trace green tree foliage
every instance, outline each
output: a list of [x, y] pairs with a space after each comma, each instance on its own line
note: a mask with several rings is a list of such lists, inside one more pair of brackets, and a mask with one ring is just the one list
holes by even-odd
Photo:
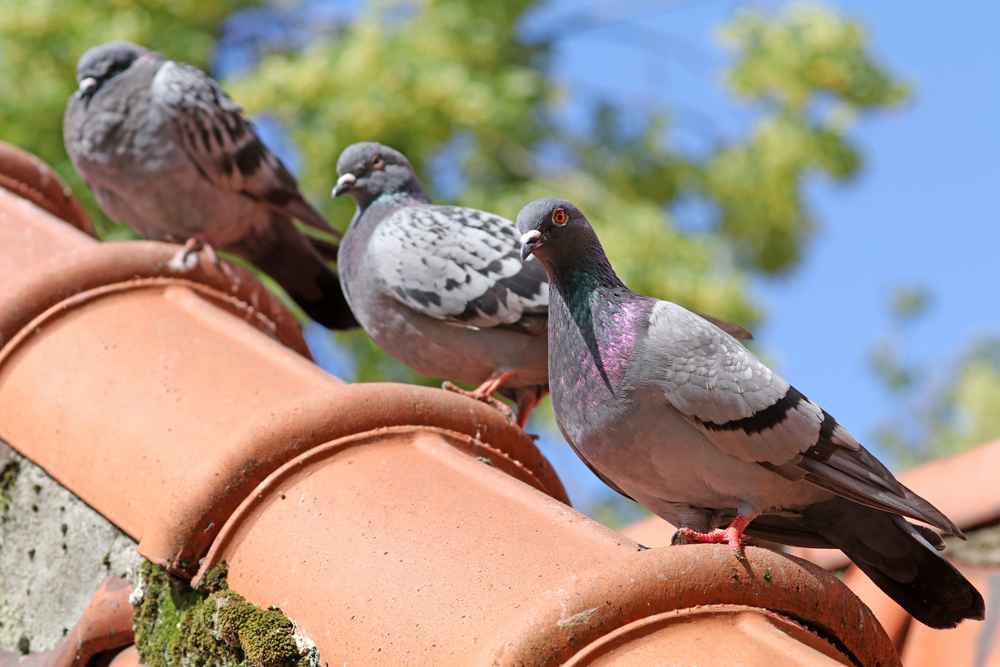
[[706, 194], [716, 199], [723, 212], [719, 230], [735, 243], [739, 254], [753, 266], [768, 272], [777, 272], [794, 266], [815, 223], [802, 198], [803, 178], [816, 171], [843, 182], [858, 174], [862, 159], [845, 132], [855, 114], [897, 104], [906, 99], [907, 89], [869, 57], [863, 28], [819, 6], [793, 5], [776, 19], [760, 13], [747, 13], [721, 30], [724, 40], [736, 54], [736, 60], [726, 77], [731, 90], [739, 97], [762, 106], [763, 112], [755, 128], [743, 142], [720, 149], [703, 170]]
[[89, 47], [111, 40], [129, 40], [160, 50], [176, 58], [204, 67], [208, 65], [223, 19], [234, 11], [256, 3], [245, 0], [218, 0], [210, 2], [195, 0], [5, 0], [0, 11], [0, 91], [0, 139], [34, 152], [56, 168], [67, 180], [105, 236], [123, 234], [102, 215], [82, 180], [76, 173], [63, 147], [62, 120], [66, 101], [76, 88], [75, 75], [77, 58]]
[[[569, 94], [549, 73], [549, 60], [562, 30], [529, 39], [522, 27], [539, 0], [373, 0], [337, 31], [324, 33], [303, 49], [269, 52], [259, 65], [225, 86], [248, 111], [277, 117], [289, 131], [304, 159], [300, 179], [307, 196], [322, 206], [334, 226], [343, 229], [354, 212], [351, 202], [328, 200], [339, 150], [353, 141], [376, 139], [405, 151], [435, 195], [512, 217], [528, 199], [556, 193], [578, 202], [596, 224], [613, 261], [631, 287], [749, 325], [761, 316], [746, 292], [747, 272], [780, 273], [795, 265], [816, 224], [802, 193], [805, 180], [815, 173], [846, 181], [857, 173], [862, 160], [847, 134], [852, 117], [893, 106], [905, 98], [906, 89], [872, 58], [861, 26], [820, 7], [792, 6], [776, 13], [747, 12], [737, 15], [720, 32], [732, 56], [725, 83], [734, 96], [754, 109], [754, 123], [745, 135], [721, 140], [708, 152], [694, 156], [672, 144], [669, 108], [627, 108], [611, 99], [595, 103], [588, 129], [574, 132], [553, 120]], [[0, 12], [0, 83], [10, 92], [0, 103], [1, 137], [41, 154], [83, 191], [61, 147], [62, 106], [72, 90], [75, 60], [86, 47], [113, 38], [139, 41], [174, 57], [205, 67], [225, 15], [252, 2], [169, 2], [165, 0], [18, 0]], [[408, 372], [382, 356], [362, 334], [341, 336], [356, 354], [359, 378], [411, 378]], [[705, 232], [682, 232], [671, 213], [675, 205], [694, 198], [717, 212]]]
[[[718, 145], [708, 156], [691, 157], [670, 144], [669, 109], [625, 109], [608, 99], [595, 107], [589, 131], [573, 134], [551, 120], [567, 94], [547, 73], [550, 40], [525, 41], [517, 27], [537, 2], [473, 2], [469, 0], [425, 0], [401, 15], [397, 3], [371, 3], [339, 38], [318, 43], [303, 51], [273, 54], [243, 79], [229, 83], [237, 98], [250, 109], [275, 115], [289, 127], [305, 159], [304, 187], [319, 199], [330, 189], [340, 148], [354, 141], [377, 138], [406, 152], [434, 191], [445, 189], [432, 166], [444, 156], [449, 172], [460, 174], [459, 202], [513, 217], [526, 200], [556, 193], [578, 202], [596, 224], [614, 263], [632, 287], [748, 324], [760, 316], [745, 292], [745, 270], [778, 273], [796, 264], [815, 224], [801, 194], [806, 177], [818, 172], [843, 181], [857, 174], [861, 160], [846, 134], [853, 115], [896, 105], [906, 97], [905, 88], [871, 58], [861, 26], [823, 9], [796, 7], [775, 15], [741, 13], [722, 32], [734, 58], [727, 80], [732, 92], [760, 109], [750, 134]], [[707, 233], [682, 233], [670, 213], [672, 206], [691, 196], [710, 203], [719, 214]], [[400, 372], [370, 353], [370, 343], [355, 338], [361, 378]], [[335, 225], [343, 227], [353, 213], [350, 201], [323, 203]], [[623, 116], [640, 111], [645, 119], [638, 131], [623, 131]], [[538, 147], [543, 139], [546, 150], [565, 156], [557, 166], [544, 166]]]
[[[931, 307], [930, 292], [921, 288], [899, 288], [893, 293], [889, 306], [892, 329], [874, 347], [870, 356], [871, 367], [876, 377], [898, 404], [895, 413], [877, 427], [876, 436], [880, 444], [893, 453], [902, 465], [908, 466], [973, 448], [1000, 437], [1000, 336], [984, 336], [974, 341], [953, 362], [945, 363], [938, 359], [911, 360], [907, 352], [905, 342], [909, 331]], [[933, 373], [930, 369], [936, 366], [945, 368], [944, 373]]]

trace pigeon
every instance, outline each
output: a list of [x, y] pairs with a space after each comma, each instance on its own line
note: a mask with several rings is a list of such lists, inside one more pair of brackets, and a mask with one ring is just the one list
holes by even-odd
[[498, 391], [516, 402], [518, 424], [523, 427], [532, 409], [545, 394], [547, 379], [546, 321], [548, 305], [548, 285], [544, 270], [536, 260], [521, 261], [519, 237], [512, 222], [499, 216], [475, 209], [431, 204], [408, 160], [402, 153], [381, 144], [366, 142], [347, 147], [336, 164], [339, 177], [332, 196], [351, 195], [358, 208], [341, 242], [337, 264], [347, 300], [364, 330], [388, 353], [422, 374], [479, 387], [467, 395], [487, 402]]
[[530, 202], [517, 215], [523, 257], [536, 256], [549, 276], [549, 381], [554, 410], [561, 432], [582, 460], [608, 485], [680, 528], [674, 541], [728, 543], [742, 556], [743, 534], [788, 545], [840, 549], [882, 589], [914, 617], [932, 628], [948, 628], [967, 618], [983, 619], [983, 596], [938, 552], [945, 545], [936, 531], [903, 518], [915, 519], [950, 535], [963, 536], [958, 527], [931, 504], [908, 489], [828, 413], [760, 361], [735, 338], [702, 317], [674, 303], [632, 293], [616, 275], [595, 232], [582, 212], [568, 201], [550, 198]]
[[331, 235], [334, 231], [300, 193], [296, 181], [279, 159], [266, 148], [240, 109], [206, 73], [129, 42], [111, 42], [85, 51], [77, 66], [78, 89], [69, 100], [64, 117], [64, 142], [69, 156], [94, 193], [101, 208], [111, 219], [129, 226], [147, 239], [185, 243], [185, 249], [170, 266], [180, 271], [190, 267], [194, 251], [205, 247], [214, 258], [213, 246], [242, 256], [273, 278], [312, 319], [329, 328], [346, 329], [358, 326], [343, 297], [337, 274], [326, 264], [320, 250], [332, 257], [337, 247], [316, 246], [294, 226], [293, 219]]

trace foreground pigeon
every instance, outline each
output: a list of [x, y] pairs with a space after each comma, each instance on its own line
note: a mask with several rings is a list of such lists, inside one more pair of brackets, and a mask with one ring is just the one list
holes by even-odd
[[[214, 80], [196, 68], [165, 59], [162, 55], [131, 43], [113, 42], [90, 49], [80, 59], [77, 70], [78, 89], [69, 101], [64, 118], [64, 142], [72, 161], [92, 189], [102, 209], [113, 220], [128, 225], [148, 239], [186, 242], [188, 252], [206, 245], [228, 250], [244, 257], [276, 280], [311, 318], [327, 327], [340, 329], [356, 326], [337, 279], [312, 243], [293, 225], [293, 218], [331, 234], [332, 230], [300, 193], [295, 180], [280, 161], [261, 143], [253, 128]], [[185, 253], [177, 267], [182, 269], [191, 252]]]
[[934, 628], [952, 627], [965, 618], [983, 619], [984, 603], [980, 594], [937, 550], [943, 548], [941, 537], [927, 527], [911, 524], [901, 517], [916, 519], [954, 536], [962, 532], [937, 509], [905, 487], [830, 415], [763, 364], [731, 336], [699, 316], [675, 304], [632, 293], [615, 274], [592, 227], [582, 213], [568, 201], [545, 199], [528, 204], [517, 216], [524, 257], [536, 256], [550, 278], [549, 375], [554, 409], [561, 430], [579, 455], [605, 482], [678, 527], [683, 542], [725, 542], [741, 550], [743, 532], [789, 545], [841, 549], [881, 588], [917, 619]]
[[407, 158], [394, 149], [375, 143], [359, 143], [346, 148], [337, 162], [339, 178], [332, 196], [348, 194], [356, 200], [358, 209], [342, 241], [337, 264], [350, 306], [365, 330], [385, 351], [424, 375], [480, 386], [471, 395], [484, 401], [498, 391], [516, 400], [518, 421], [522, 428], [533, 406], [544, 396], [547, 377], [546, 319], [548, 306], [548, 286], [545, 273], [537, 261], [521, 262], [519, 237], [513, 224], [504, 218], [474, 209], [430, 204]]

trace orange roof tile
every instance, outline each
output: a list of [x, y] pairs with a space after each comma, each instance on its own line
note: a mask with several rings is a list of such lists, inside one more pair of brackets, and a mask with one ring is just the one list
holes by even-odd
[[[640, 551], [635, 543], [571, 510], [556, 474], [528, 437], [490, 407], [449, 392], [389, 384], [347, 385], [311, 365], [294, 319], [247, 273], [234, 282], [205, 265], [179, 278], [163, 267], [174, 247], [138, 242], [97, 245], [33, 205], [0, 188], [0, 277], [17, 283], [0, 298], [0, 435], [140, 542], [140, 552], [180, 574], [192, 573], [199, 559], [228, 561], [230, 586], [255, 604], [279, 606], [315, 641], [326, 661], [386, 664], [427, 661], [437, 664], [555, 664], [614, 651], [615, 659], [693, 649], [691, 639], [725, 627], [772, 636], [750, 644], [735, 637], [748, 664], [774, 663], [776, 652], [809, 657], [793, 664], [820, 664], [849, 655], [860, 665], [897, 665], [895, 649], [873, 616], [835, 577], [810, 564], [753, 547], [742, 564], [726, 546], [701, 545]], [[706, 604], [737, 605], [709, 613], [693, 609]], [[803, 632], [797, 621], [818, 632], [830, 646]], [[133, 652], [115, 659], [135, 665]]]

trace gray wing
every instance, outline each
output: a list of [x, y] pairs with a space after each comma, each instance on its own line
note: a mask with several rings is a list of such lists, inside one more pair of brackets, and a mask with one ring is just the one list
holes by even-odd
[[230, 99], [213, 79], [197, 68], [168, 60], [159, 69], [151, 85], [151, 96], [156, 108], [172, 122], [181, 145], [201, 176], [219, 188], [236, 192], [267, 206], [283, 216], [297, 219], [328, 234], [338, 234], [302, 196], [294, 178], [279, 159], [264, 146], [239, 106]]
[[707, 440], [724, 452], [745, 461], [756, 462], [791, 480], [804, 480], [861, 504], [921, 520], [952, 534], [961, 534], [957, 527], [934, 507], [905, 487], [841, 425], [827, 412], [781, 378], [732, 337], [698, 315], [675, 304], [661, 301], [652, 309], [645, 351], [647, 373], [656, 374], [652, 380], [661, 386], [668, 402], [706, 435]]
[[544, 270], [534, 257], [522, 263], [519, 238], [513, 223], [501, 217], [474, 209], [446, 206], [410, 206], [397, 211], [381, 222], [372, 237], [370, 249], [379, 275], [395, 298], [407, 306], [425, 315], [457, 325], [482, 328], [505, 327], [521, 329], [540, 335], [544, 334], [548, 305], [548, 283]]
[[753, 339], [753, 333], [740, 325], [723, 320], [719, 318], [696, 311], [691, 311], [714, 325], [723, 331], [737, 339], [742, 340], [749, 340]]

